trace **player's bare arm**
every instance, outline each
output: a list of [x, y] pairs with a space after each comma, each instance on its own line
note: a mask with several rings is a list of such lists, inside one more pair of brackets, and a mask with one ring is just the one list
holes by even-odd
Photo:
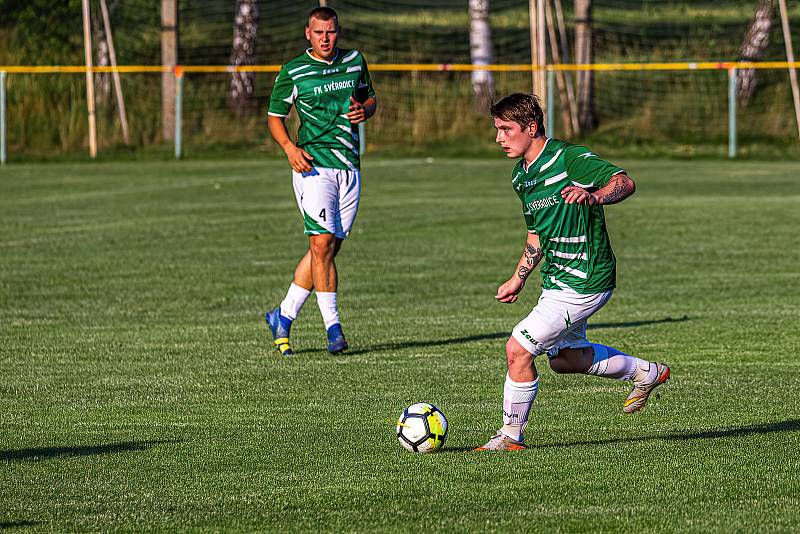
[[607, 185], [591, 193], [585, 189], [578, 186], [570, 186], [566, 187], [561, 191], [561, 195], [567, 204], [573, 203], [589, 205], [606, 205], [618, 203], [624, 200], [630, 196], [635, 192], [635, 182], [625, 173], [618, 173], [613, 176]]
[[529, 276], [542, 259], [543, 255], [540, 244], [539, 235], [529, 232], [523, 253], [517, 265], [514, 275], [506, 282], [499, 287], [495, 298], [500, 302], [505, 303], [512, 303], [516, 301]]
[[353, 124], [357, 124], [365, 121], [374, 115], [377, 105], [376, 99], [373, 97], [368, 98], [364, 103], [357, 102], [352, 96], [350, 98], [351, 103], [349, 107], [349, 111], [346, 115], [347, 119]]
[[274, 139], [284, 151], [291, 166], [296, 172], [309, 172], [312, 168], [311, 161], [313, 157], [301, 148], [296, 146], [290, 139], [285, 123], [285, 118], [271, 115], [268, 118], [268, 126], [270, 133]]

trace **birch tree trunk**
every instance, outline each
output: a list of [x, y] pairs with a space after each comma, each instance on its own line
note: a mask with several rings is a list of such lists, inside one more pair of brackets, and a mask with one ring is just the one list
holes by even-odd
[[[470, 41], [471, 61], [474, 66], [488, 65], [492, 63], [491, 29], [489, 23], [489, 0], [469, 0], [470, 30]], [[475, 98], [475, 106], [478, 111], [485, 112], [492, 104], [495, 94], [493, 77], [491, 71], [483, 70], [473, 70], [471, 77]]]
[[[235, 66], [249, 66], [255, 64], [255, 54], [258, 20], [259, 15], [256, 0], [238, 0], [234, 24], [234, 32], [232, 50], [229, 64]], [[252, 107], [255, 101], [255, 74], [251, 72], [239, 72], [233, 71], [231, 75], [229, 102], [232, 109], [240, 116], [246, 114]]]
[[[98, 21], [98, 17], [92, 17], [92, 24], [96, 46], [97, 66], [106, 67], [110, 65], [110, 60], [109, 49], [106, 37], [101, 25]], [[107, 73], [95, 73], [96, 89], [97, 87], [96, 97], [99, 103], [104, 104], [107, 102], [110, 96], [111, 84], [110, 75]]]
[[[762, 58], [768, 45], [771, 31], [773, 25], [774, 5], [773, 0], [759, 0], [755, 12], [754, 17], [745, 34], [740, 50], [740, 61], [757, 61]], [[739, 69], [737, 75], [737, 98], [740, 105], [747, 106], [755, 93], [758, 82], [758, 73], [756, 69]]]

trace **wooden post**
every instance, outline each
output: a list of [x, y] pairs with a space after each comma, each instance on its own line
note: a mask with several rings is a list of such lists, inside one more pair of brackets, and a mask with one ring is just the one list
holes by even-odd
[[561, 0], [553, 0], [555, 8], [556, 18], [558, 25], [559, 40], [561, 49], [562, 57], [564, 63], [570, 63], [570, 57], [567, 36]]
[[[114, 70], [112, 74], [115, 87], [115, 93], [123, 136], [123, 140], [126, 145], [130, 144], [130, 138], [125, 106], [124, 100], [122, 92], [119, 72]], [[109, 49], [110, 60], [112, 68], [116, 69], [117, 65], [109, 14], [107, 7], [106, 0], [100, 0], [101, 9], [105, 33]]]
[[[592, 28], [592, 0], [575, 0], [575, 22], [576, 26], [575, 47], [575, 63], [588, 65], [593, 63]], [[589, 70], [577, 72], [577, 91], [578, 121], [581, 129], [591, 130], [594, 126], [593, 91], [593, 72]]]
[[161, 0], [161, 31], [162, 65], [169, 68], [162, 73], [162, 136], [165, 141], [174, 140], [175, 124], [175, 108], [176, 86], [174, 69], [177, 64], [177, 0]]
[[96, 124], [94, 90], [94, 80], [92, 64], [92, 49], [90, 29], [90, 21], [89, 0], [82, 0], [82, 10], [86, 72], [87, 112], [88, 110], [89, 132], [89, 152], [91, 157], [95, 158], [97, 154], [97, 145]]
[[[785, 0], [779, 0], [780, 11], [781, 15], [783, 33], [788, 61], [793, 63], [795, 61], [789, 25], [788, 14]], [[790, 82], [792, 91], [798, 134], [800, 137], [800, 91], [798, 88], [798, 79], [795, 67], [789, 67]]]
[[[541, 69], [545, 67], [547, 63], [546, 52], [547, 54], [546, 37], [545, 0], [537, 0], [537, 36], [538, 42], [537, 44], [538, 58], [537, 62]], [[538, 78], [539, 82], [537, 89], [537, 95], [540, 99], [540, 105], [544, 108], [547, 102], [544, 102], [546, 90], [546, 71], [540, 69]]]
[[529, 14], [530, 36], [531, 59], [532, 71], [532, 92], [535, 93], [538, 91], [539, 83], [539, 68], [538, 57], [539, 59], [538, 46], [539, 41], [538, 36], [537, 9], [536, 0], [529, 0]]
[[183, 80], [183, 70], [179, 67], [175, 67], [174, 73], [176, 84], [175, 107], [175, 129], [174, 133], [175, 155], [175, 159], [181, 159], [182, 155], [182, 124]]
[[[566, 86], [566, 94], [573, 135], [578, 135], [580, 131], [577, 114], [577, 110], [575, 93], [573, 81], [573, 73], [569, 72], [562, 72]], [[560, 60], [564, 63], [571, 63], [570, 58], [566, 27], [563, 14], [561, 0], [554, 0], [555, 9], [562, 56]]]
[[554, 85], [555, 71], [549, 70], [546, 73], [546, 96], [545, 100], [546, 104], [545, 119], [546, 129], [546, 135], [553, 138], [555, 129], [554, 124]]
[[735, 158], [737, 150], [737, 68], [732, 68], [728, 70], [728, 116], [729, 120], [728, 131], [729, 135], [728, 154], [729, 158]]
[[[561, 110], [563, 127], [567, 138], [572, 137], [574, 133], [572, 119], [572, 102], [571, 87], [567, 85], [563, 71], [556, 71], [555, 74], [561, 101]], [[547, 26], [550, 43], [551, 55], [554, 64], [560, 64], [561, 60], [560, 55], [551, 8], [548, 0], [546, 12], [547, 20]]]
[[0, 71], [0, 164], [5, 165], [7, 156], [6, 147], [6, 75], [7, 75], [6, 71]]

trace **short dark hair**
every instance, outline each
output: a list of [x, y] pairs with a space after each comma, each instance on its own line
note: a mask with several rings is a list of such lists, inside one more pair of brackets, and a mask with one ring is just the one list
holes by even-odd
[[532, 122], [536, 124], [538, 133], [545, 135], [545, 130], [543, 112], [539, 103], [539, 99], [535, 94], [519, 93], [513, 93], [503, 98], [499, 101], [493, 104], [490, 108], [491, 115], [502, 120], [515, 122], [522, 127], [526, 127]]
[[329, 7], [318, 7], [311, 10], [308, 16], [306, 26], [309, 26], [311, 18], [315, 18], [323, 21], [327, 21], [335, 19], [338, 27], [338, 16], [337, 12], [333, 9]]

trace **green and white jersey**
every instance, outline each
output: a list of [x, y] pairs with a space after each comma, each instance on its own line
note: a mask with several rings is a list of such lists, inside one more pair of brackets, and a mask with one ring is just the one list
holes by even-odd
[[547, 139], [542, 151], [526, 170], [524, 158], [514, 167], [512, 184], [522, 202], [525, 221], [529, 232], [538, 234], [544, 256], [541, 271], [544, 289], [569, 289], [582, 294], [600, 293], [615, 287], [615, 259], [607, 232], [603, 208], [598, 205], [590, 206], [565, 203], [560, 192], [567, 186], [575, 185], [589, 189], [599, 188], [607, 185], [613, 175], [625, 171], [599, 158], [586, 147], [571, 144], [557, 139]]
[[359, 142], [357, 130], [345, 116], [349, 112], [350, 96], [362, 103], [375, 95], [365, 59], [359, 51], [338, 49], [334, 58], [329, 62], [313, 57], [309, 48], [306, 52], [283, 65], [275, 81], [269, 104], [269, 116], [287, 117], [294, 104], [300, 120], [297, 145], [305, 150], [314, 158], [314, 166], [351, 170], [359, 169]]

